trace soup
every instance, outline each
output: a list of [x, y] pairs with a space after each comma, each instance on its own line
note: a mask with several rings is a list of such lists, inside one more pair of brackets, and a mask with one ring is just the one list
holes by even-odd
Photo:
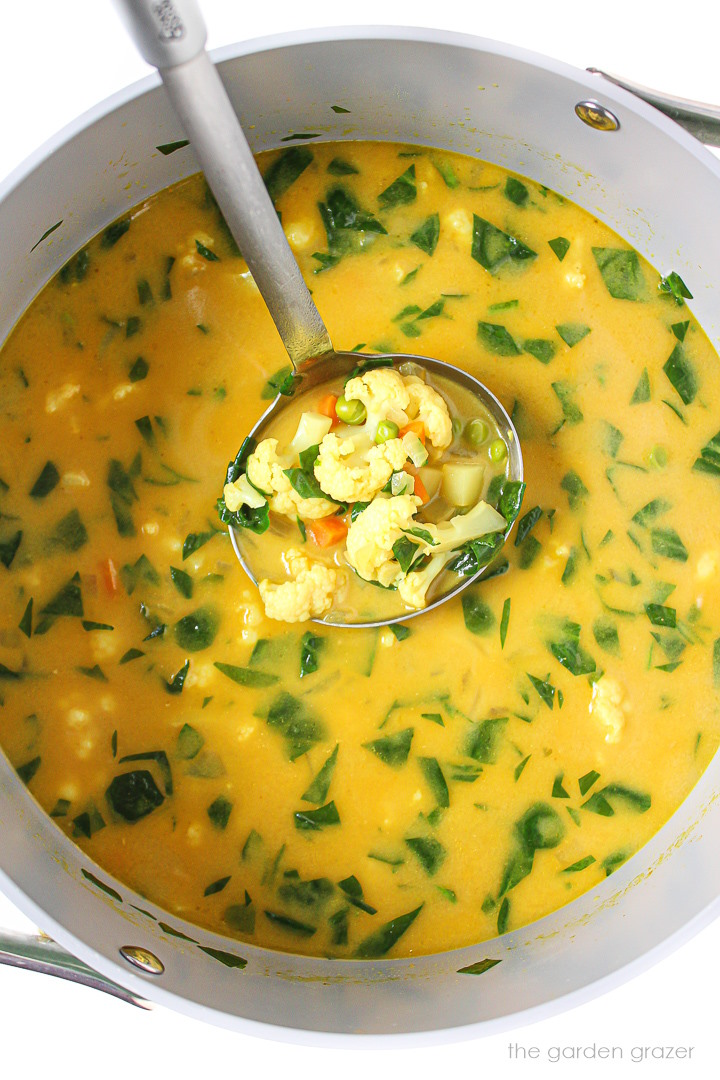
[[[468, 369], [494, 391], [511, 414], [523, 446], [527, 491], [515, 532], [484, 579], [436, 611], [382, 631], [290, 625], [267, 619], [215, 512], [227, 460], [287, 376], [286, 359], [261, 299], [200, 176], [149, 199], [78, 252], [35, 300], [3, 348], [0, 372], [1, 745], [36, 799], [97, 864], [172, 914], [232, 936], [282, 950], [337, 956], [403, 956], [465, 945], [515, 929], [556, 909], [609, 875], [651, 837], [690, 791], [717, 748], [720, 668], [720, 547], [717, 535], [720, 375], [717, 358], [684, 302], [689, 291], [676, 275], [661, 277], [601, 223], [545, 188], [470, 158], [389, 143], [298, 146], [259, 160], [287, 234], [338, 348], [390, 352], [411, 348]], [[292, 540], [309, 558], [312, 538]]]

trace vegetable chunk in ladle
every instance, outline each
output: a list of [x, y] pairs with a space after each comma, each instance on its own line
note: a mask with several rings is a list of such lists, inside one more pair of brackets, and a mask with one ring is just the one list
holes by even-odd
[[[481, 382], [450, 364], [414, 354], [373, 355], [336, 351], [303, 279], [255, 161], [216, 70], [205, 51], [206, 30], [194, 0], [175, 1], [171, 27], [151, 0], [116, 0], [143, 57], [157, 67], [210, 186], [265, 301], [294, 368], [274, 402], [261, 417], [230, 464], [219, 509], [243, 568], [260, 588], [268, 616], [289, 621], [315, 620], [346, 626], [379, 626], [394, 623], [438, 606], [486, 571], [506, 540], [520, 508], [524, 487], [521, 449], [513, 424], [499, 401]], [[311, 520], [324, 520], [323, 542], [347, 538], [347, 570], [336, 571], [326, 563], [314, 561], [291, 540], [283, 558], [292, 578], [276, 584], [259, 571], [264, 537], [278, 516], [286, 518], [294, 500], [297, 527], [304, 541], [307, 523], [301, 511], [312, 503]], [[322, 464], [332, 456], [351, 458], [355, 472], [374, 465], [383, 482], [360, 499], [351, 487], [345, 498], [321, 479], [331, 471]], [[278, 455], [275, 435], [289, 409], [307, 401], [314, 414], [320, 397], [336, 399], [328, 425], [309, 425], [311, 442], [303, 434], [303, 413], [296, 434]], [[370, 393], [371, 373], [390, 372], [410, 403], [394, 402], [397, 419], [368, 410], [362, 399]], [[419, 475], [425, 445], [435, 457], [456, 445], [467, 460], [443, 461], [438, 520], [432, 521], [433, 500]], [[451, 437], [437, 438], [418, 421], [418, 384], [443, 399]], [[354, 572], [361, 581], [393, 591], [392, 599], [370, 588], [379, 603], [344, 601], [343, 577]], [[487, 457], [497, 468], [489, 484], [479, 471], [471, 472], [472, 451], [489, 438]], [[375, 521], [384, 539], [367, 558], [367, 533]], [[453, 398], [467, 399], [470, 393], [477, 407], [459, 418]], [[262, 460], [264, 467], [271, 491], [252, 480]], [[375, 506], [364, 522], [356, 516]], [[345, 519], [331, 529], [332, 516]]]

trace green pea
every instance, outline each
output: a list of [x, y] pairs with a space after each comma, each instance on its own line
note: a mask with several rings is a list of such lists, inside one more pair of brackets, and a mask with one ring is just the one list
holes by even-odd
[[484, 443], [488, 435], [488, 426], [482, 419], [474, 418], [467, 422], [464, 431], [464, 438], [472, 447], [478, 447]]
[[398, 437], [399, 433], [399, 428], [397, 424], [391, 421], [381, 421], [378, 425], [374, 441], [377, 444], [381, 444]]
[[507, 447], [502, 439], [496, 439], [490, 444], [488, 452], [491, 461], [498, 463], [506, 457], [507, 453]]
[[653, 446], [648, 455], [648, 461], [651, 466], [660, 469], [664, 468], [667, 464], [668, 457], [666, 448], [660, 444]]
[[463, 425], [461, 420], [456, 417], [452, 417], [452, 434], [453, 440], [457, 439], [463, 431]]
[[367, 412], [364, 404], [357, 400], [348, 400], [344, 395], [338, 398], [335, 407], [335, 411], [339, 420], [349, 425], [360, 425], [366, 418]]

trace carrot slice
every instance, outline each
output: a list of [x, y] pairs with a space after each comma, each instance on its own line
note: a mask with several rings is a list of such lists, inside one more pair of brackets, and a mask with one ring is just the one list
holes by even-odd
[[406, 434], [411, 432], [417, 435], [424, 446], [426, 442], [426, 431], [422, 421], [413, 421], [409, 423], [399, 431], [398, 437], [401, 438]]
[[114, 596], [118, 590], [118, 573], [116, 568], [112, 559], [108, 558], [101, 563], [99, 567], [100, 572], [106, 591], [109, 596]]
[[318, 402], [317, 411], [331, 419], [333, 426], [339, 423], [335, 408], [338, 399], [337, 395], [327, 394]]
[[414, 475], [414, 494], [421, 499], [423, 505], [429, 502], [429, 495], [419, 475]]
[[307, 534], [318, 547], [324, 548], [332, 546], [345, 539], [348, 531], [348, 524], [341, 518], [333, 516], [305, 522]]

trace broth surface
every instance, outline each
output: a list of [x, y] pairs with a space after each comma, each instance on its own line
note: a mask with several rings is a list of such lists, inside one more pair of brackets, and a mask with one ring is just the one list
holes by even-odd
[[658, 290], [660, 276], [602, 223], [545, 188], [468, 157], [390, 144], [343, 143], [296, 147], [259, 159], [288, 236], [337, 348], [421, 352], [466, 368], [492, 389], [512, 416], [523, 446], [527, 491], [519, 521], [493, 576], [398, 632], [288, 626], [267, 620], [215, 514], [227, 462], [277, 387], [287, 362], [269, 316], [200, 176], [158, 194], [86, 246], [37, 297], [3, 348], [0, 369], [0, 744], [43, 808], [99, 865], [171, 913], [229, 935], [283, 950], [341, 956], [411, 955], [470, 944], [536, 920], [604, 879], [647, 842], [686, 796], [717, 749], [720, 695], [720, 369], [717, 356], [681, 298]]

